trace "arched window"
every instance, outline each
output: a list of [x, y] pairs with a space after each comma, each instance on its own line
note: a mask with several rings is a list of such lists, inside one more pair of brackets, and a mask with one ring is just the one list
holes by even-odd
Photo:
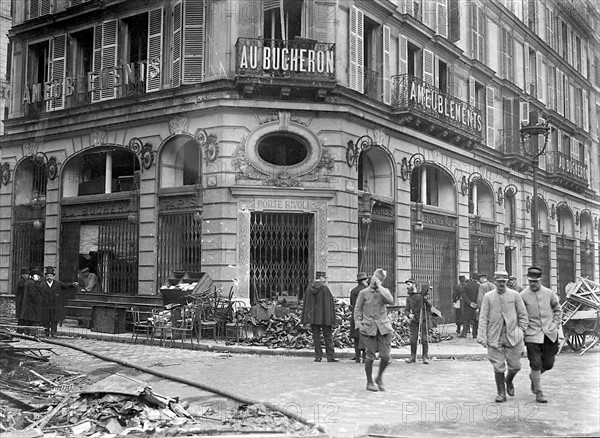
[[45, 199], [47, 183], [46, 165], [41, 161], [37, 160], [33, 157], [28, 157], [21, 162], [18, 166], [15, 173], [15, 205], [27, 204], [35, 200]]
[[494, 216], [494, 196], [488, 185], [481, 181], [475, 181], [471, 183], [469, 194], [469, 213], [477, 215], [486, 218], [492, 219]]
[[165, 188], [195, 185], [201, 177], [201, 163], [200, 146], [196, 140], [190, 137], [184, 136], [176, 136], [165, 143], [161, 151], [160, 166], [160, 187]]
[[387, 155], [382, 149], [375, 147], [368, 151], [360, 154], [358, 166], [358, 189], [364, 191], [367, 189], [373, 194], [389, 197], [393, 197], [393, 174], [390, 161]]
[[437, 167], [428, 165], [422, 165], [415, 168], [411, 173], [411, 202], [421, 203], [425, 205], [437, 206], [450, 211], [455, 211], [456, 207], [456, 193], [452, 178], [448, 173]]

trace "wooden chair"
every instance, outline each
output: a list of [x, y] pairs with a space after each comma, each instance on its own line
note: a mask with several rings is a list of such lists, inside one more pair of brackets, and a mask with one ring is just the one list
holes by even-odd
[[249, 322], [251, 314], [251, 308], [246, 306], [243, 301], [234, 301], [232, 308], [233, 314], [233, 321], [225, 324], [225, 337], [226, 343], [231, 338], [235, 337], [236, 343], [240, 343], [240, 339], [247, 339], [247, 331], [249, 326]]
[[183, 348], [186, 338], [189, 337], [192, 350], [193, 348], [193, 333], [195, 321], [195, 308], [192, 306], [180, 306], [172, 309], [171, 312], [171, 333], [170, 346], [173, 346], [174, 339], [181, 336], [181, 348]]
[[159, 341], [159, 345], [162, 346], [167, 333], [170, 328], [169, 319], [170, 321], [170, 314], [167, 318], [168, 313], [166, 313], [165, 309], [158, 309], [154, 308], [156, 309], [152, 309], [152, 322], [151, 343], [153, 343], [154, 339], [158, 334]]
[[217, 342], [217, 323], [214, 319], [214, 308], [210, 300], [206, 300], [197, 304], [196, 308], [195, 317], [195, 322], [197, 334], [197, 343], [199, 344], [203, 333], [207, 331], [212, 332], [212, 336], [215, 342]]
[[148, 312], [141, 311], [136, 307], [132, 307], [131, 310], [133, 322], [132, 333], [132, 338], [134, 338], [134, 344], [137, 343], [138, 336], [140, 333], [144, 333], [146, 342], [153, 333], [153, 325], [148, 319]]

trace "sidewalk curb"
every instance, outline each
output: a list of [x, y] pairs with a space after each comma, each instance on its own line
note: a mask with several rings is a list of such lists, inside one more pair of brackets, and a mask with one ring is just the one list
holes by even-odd
[[[248, 346], [200, 343], [194, 343], [192, 348], [189, 341], [184, 342], [183, 347], [180, 340], [173, 341], [173, 348], [181, 348], [189, 350], [222, 353], [248, 354], [272, 356], [285, 356], [308, 357], [312, 358], [314, 354], [313, 350], [303, 349], [272, 349], [267, 347], [257, 346]], [[66, 337], [91, 339], [112, 342], [144, 345], [161, 346], [159, 340], [154, 340], [152, 344], [147, 340], [139, 340], [135, 342], [130, 333], [126, 336], [94, 332], [89, 331], [78, 333], [71, 333], [66, 330], [59, 328], [58, 335]], [[487, 358], [487, 353], [482, 347], [478, 352], [466, 353], [434, 353], [430, 352], [429, 357], [434, 360], [443, 360], [476, 359], [481, 360]], [[405, 359], [411, 357], [410, 352], [395, 352], [393, 348], [391, 354], [392, 359]], [[338, 351], [336, 353], [336, 357], [342, 359], [349, 359], [355, 356], [353, 351]], [[164, 347], [169, 349], [170, 342]], [[436, 345], [440, 343], [434, 343], [430, 345]]]

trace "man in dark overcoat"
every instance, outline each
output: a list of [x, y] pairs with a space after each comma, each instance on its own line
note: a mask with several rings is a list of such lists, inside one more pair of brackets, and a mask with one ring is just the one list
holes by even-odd
[[470, 281], [466, 283], [462, 297], [462, 305], [461, 309], [462, 313], [463, 330], [461, 335], [458, 336], [465, 339], [471, 325], [472, 330], [471, 332], [473, 339], [477, 338], [478, 325], [477, 312], [477, 301], [479, 293], [479, 274], [472, 272]]
[[430, 313], [432, 305], [426, 294], [429, 288], [425, 289], [425, 293], [419, 291], [415, 280], [411, 278], [406, 281], [408, 296], [406, 300], [405, 315], [408, 319], [410, 332], [410, 340], [411, 356], [405, 363], [415, 363], [416, 360], [419, 332], [421, 332], [422, 354], [422, 359], [424, 364], [428, 364], [428, 330], [431, 325]]
[[353, 315], [354, 313], [354, 308], [360, 291], [368, 287], [367, 281], [368, 277], [366, 272], [359, 272], [357, 275], [357, 286], [350, 291], [350, 308], [351, 312], [350, 325], [350, 332], [349, 336], [353, 339], [355, 352], [355, 363], [361, 363], [361, 355], [363, 363], [366, 359], [366, 351], [364, 346], [361, 342], [360, 332], [356, 327]]
[[[29, 326], [40, 325], [42, 318], [42, 297], [39, 285], [39, 281], [41, 277], [41, 270], [38, 268], [33, 268], [30, 272], [30, 277], [25, 284], [21, 313], [21, 317], [24, 326]], [[27, 334], [31, 334], [30, 330], [26, 329]]]
[[40, 281], [40, 289], [43, 301], [42, 314], [42, 324], [45, 328], [45, 332], [46, 336], [56, 337], [58, 323], [64, 319], [64, 298], [62, 290], [72, 287], [73, 283], [62, 283], [55, 280], [55, 271], [54, 267], [46, 267], [44, 280]]
[[307, 289], [304, 298], [301, 323], [310, 325], [312, 331], [315, 353], [315, 362], [321, 362], [322, 358], [321, 337], [322, 331], [325, 342], [326, 356], [328, 362], [340, 362], [334, 356], [333, 331], [333, 326], [335, 323], [335, 306], [332, 294], [326, 283], [327, 277], [325, 271], [317, 271], [315, 276], [316, 280]]
[[453, 307], [455, 315], [455, 320], [457, 329], [456, 333], [459, 334], [461, 333], [462, 317], [461, 302], [466, 282], [466, 278], [464, 275], [460, 275], [458, 284], [455, 288], [453, 295], [452, 294]]
[[[21, 316], [22, 306], [25, 289], [25, 285], [29, 277], [29, 268], [21, 268], [21, 275], [18, 279], [16, 284], [15, 299], [15, 314], [17, 321], [18, 326], [24, 325]], [[16, 332], [22, 333], [22, 329], [18, 328]]]

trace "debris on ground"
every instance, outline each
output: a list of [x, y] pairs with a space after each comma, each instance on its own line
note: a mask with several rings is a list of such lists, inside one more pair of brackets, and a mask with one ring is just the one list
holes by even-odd
[[[301, 324], [302, 307], [300, 306], [284, 316], [278, 317], [273, 314], [267, 322], [251, 320], [253, 327], [264, 325], [264, 334], [240, 340], [240, 345], [265, 346], [270, 348], [303, 349], [311, 349], [313, 345], [312, 331], [309, 326]], [[335, 300], [336, 312], [336, 324], [333, 335], [334, 347], [339, 348], [354, 348], [354, 343], [350, 336], [350, 321], [353, 316], [349, 305], [346, 302]], [[410, 343], [410, 331], [408, 323], [401, 317], [390, 317], [394, 330], [391, 347], [396, 348]], [[429, 331], [429, 342], [434, 343], [453, 339], [452, 336], [442, 336], [434, 326]]]

